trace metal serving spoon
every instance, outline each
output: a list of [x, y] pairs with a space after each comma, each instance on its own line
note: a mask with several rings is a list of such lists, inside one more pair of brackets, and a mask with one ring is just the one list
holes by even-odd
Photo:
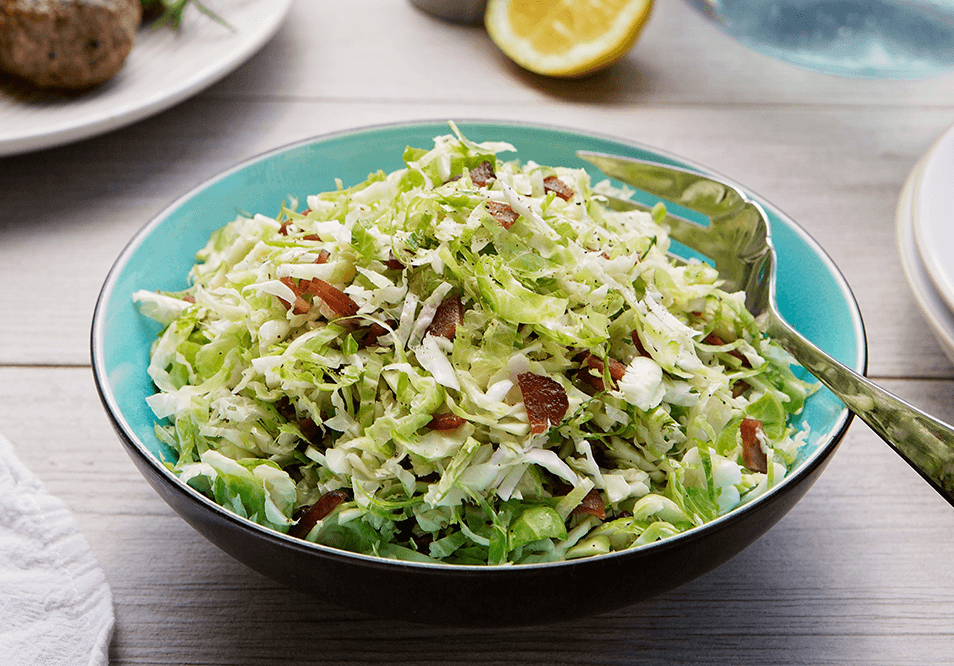
[[[709, 217], [709, 226], [703, 226], [671, 214], [665, 220], [672, 238], [712, 260], [728, 291], [745, 290], [746, 306], [755, 317], [765, 317], [767, 333], [841, 400], [904, 459], [950, 503], [954, 506], [954, 428], [926, 414], [876, 385], [822, 351], [786, 322], [778, 309], [776, 297], [776, 258], [765, 213], [760, 206], [734, 187], [691, 171], [629, 158], [582, 151], [576, 155], [593, 164], [606, 175], [667, 201], [675, 203]], [[611, 209], [649, 209], [646, 205], [607, 196]]]

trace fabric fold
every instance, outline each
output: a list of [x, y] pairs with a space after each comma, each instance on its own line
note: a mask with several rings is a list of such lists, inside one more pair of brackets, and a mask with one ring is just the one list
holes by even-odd
[[0, 434], [0, 660], [12, 657], [19, 665], [66, 666], [105, 666], [109, 662], [108, 652], [115, 622], [111, 593], [105, 575], [66, 505], [46, 491], [42, 483], [17, 458], [12, 444]]

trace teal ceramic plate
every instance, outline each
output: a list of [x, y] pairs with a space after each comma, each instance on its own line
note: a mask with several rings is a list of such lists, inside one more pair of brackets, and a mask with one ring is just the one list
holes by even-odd
[[[445, 121], [371, 127], [320, 137], [262, 155], [226, 171], [181, 197], [142, 229], [121, 254], [106, 281], [95, 310], [92, 334], [93, 368], [101, 399], [121, 440], [144, 475], [169, 504], [203, 534], [240, 560], [280, 581], [308, 589], [332, 602], [388, 615], [388, 603], [362, 603], [347, 586], [349, 574], [353, 585], [367, 585], [375, 571], [384, 587], [422, 598], [410, 619], [451, 624], [532, 624], [608, 610], [677, 586], [719, 565], [767, 530], [805, 493], [833, 452], [851, 420], [850, 412], [824, 388], [809, 398], [802, 418], [810, 427], [811, 436], [792, 474], [768, 493], [705, 526], [637, 550], [563, 563], [514, 567], [470, 567], [397, 562], [347, 553], [285, 537], [230, 513], [181, 483], [160, 462], [173, 456], [153, 435], [154, 418], [144, 399], [155, 391], [146, 373], [149, 349], [159, 326], [139, 314], [131, 298], [136, 290], [178, 290], [186, 287], [186, 275], [211, 232], [234, 219], [238, 211], [275, 215], [283, 201], [335, 188], [336, 177], [347, 186], [363, 181], [372, 171], [403, 168], [401, 157], [406, 146], [430, 147], [434, 136], [450, 132]], [[819, 347], [862, 374], [866, 363], [865, 335], [859, 309], [844, 278], [824, 251], [794, 222], [762, 198], [752, 195], [769, 213], [773, 240], [778, 252], [778, 300], [785, 318]], [[613, 153], [719, 174], [657, 149], [607, 137], [560, 128], [495, 122], [458, 122], [466, 137], [476, 141], [502, 140], [513, 144], [521, 161], [594, 169], [574, 155], [579, 150]], [[603, 582], [599, 596], [562, 608], [557, 598], [540, 599], [534, 609], [520, 610], [527, 597], [501, 614], [498, 595], [514, 595], [526, 585], [538, 587], [550, 576], [582, 580], [606, 575], [618, 567], [615, 583]], [[473, 583], [472, 599], [448, 609], [448, 602], [424, 599], [421, 590], [446, 585], [448, 575], [463, 589]], [[303, 564], [318, 557], [326, 565], [310, 582], [292, 577], [277, 553]], [[668, 559], [677, 556], [693, 563], [674, 575]], [[650, 580], [654, 565], [660, 568], [659, 580]], [[640, 566], [644, 573], [633, 579], [632, 566]], [[629, 570], [631, 584], [618, 582]]]

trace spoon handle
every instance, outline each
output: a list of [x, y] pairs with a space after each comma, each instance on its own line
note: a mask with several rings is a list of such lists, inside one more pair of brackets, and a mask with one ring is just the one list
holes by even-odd
[[829, 356], [797, 332], [774, 311], [770, 311], [770, 320], [767, 334], [793, 355], [796, 360], [845, 403], [847, 407], [888, 444], [950, 503], [954, 506], [954, 429], [905, 402]]

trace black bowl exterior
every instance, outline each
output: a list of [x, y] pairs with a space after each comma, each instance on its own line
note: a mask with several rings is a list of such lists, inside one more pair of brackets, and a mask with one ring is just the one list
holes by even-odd
[[553, 564], [480, 567], [425, 565], [361, 556], [311, 544], [252, 525], [220, 507], [197, 497], [191, 490], [160, 468], [150, 454], [130, 439], [110, 412], [111, 422], [137, 468], [161, 498], [195, 530], [238, 561], [281, 584], [336, 605], [385, 618], [432, 625], [471, 627], [513, 627], [556, 623], [608, 612], [663, 594], [708, 573], [741, 552], [774, 526], [805, 494], [829, 462], [847, 428], [847, 423], [821, 455], [815, 457], [786, 485], [771, 491], [773, 496], [739, 509], [716, 522], [641, 549]]

